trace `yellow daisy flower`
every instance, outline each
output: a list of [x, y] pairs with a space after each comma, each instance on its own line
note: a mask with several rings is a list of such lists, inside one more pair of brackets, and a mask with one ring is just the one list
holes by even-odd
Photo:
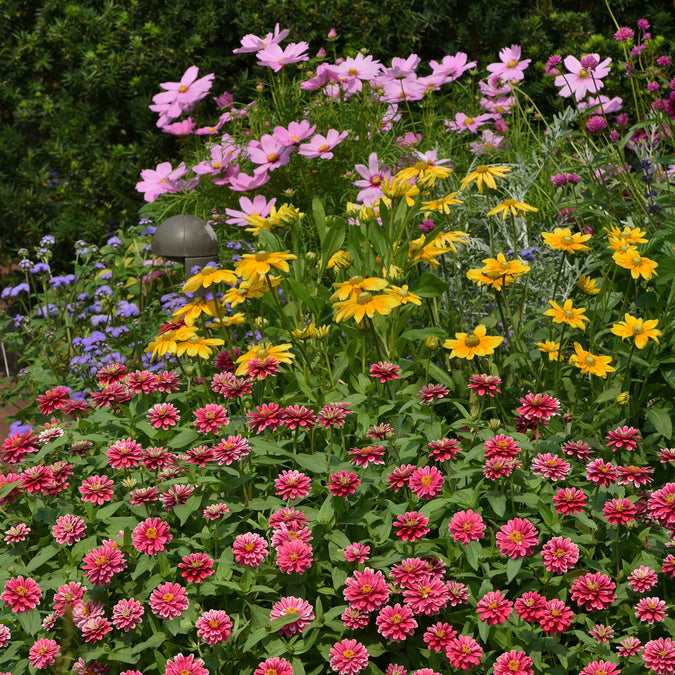
[[488, 216], [496, 215], [501, 213], [504, 221], [510, 212], [515, 217], [525, 217], [525, 212], [538, 212], [539, 209], [525, 203], [508, 198], [487, 213]]
[[575, 253], [579, 251], [591, 250], [591, 248], [583, 243], [591, 238], [591, 234], [572, 233], [570, 228], [555, 228], [554, 233], [542, 232], [542, 236], [546, 244], [554, 250], [561, 250], [570, 253]]
[[641, 256], [635, 247], [621, 253], [615, 252], [612, 258], [618, 266], [630, 270], [633, 279], [641, 277], [648, 281], [654, 276], [659, 276], [655, 271], [659, 264], [646, 257]]
[[245, 321], [245, 317], [243, 313], [239, 312], [232, 315], [223, 315], [221, 319], [221, 317], [214, 317], [214, 321], [213, 321], [207, 325], [211, 326], [216, 326], [229, 327], [243, 324]]
[[546, 340], [543, 342], [536, 343], [536, 345], [541, 352], [548, 355], [549, 361], [558, 360], [559, 358], [560, 343], [549, 340]]
[[237, 275], [233, 272], [229, 270], [219, 270], [211, 266], [206, 266], [200, 270], [197, 274], [189, 278], [181, 288], [184, 293], [194, 292], [200, 288], [208, 288], [210, 285], [222, 282], [232, 285], [237, 284]]
[[585, 326], [584, 321], [591, 321], [584, 315], [586, 308], [573, 308], [572, 300], [566, 300], [562, 308], [553, 301], [548, 301], [552, 308], [542, 313], [546, 316], [552, 317], [554, 323], [564, 323], [574, 328], [585, 330]]
[[414, 184], [399, 178], [398, 175], [391, 179], [385, 177], [382, 182], [381, 186], [384, 194], [387, 198], [393, 199], [405, 197], [408, 205], [411, 206], [415, 203], [415, 199], [419, 194], [419, 188]]
[[365, 278], [361, 276], [354, 276], [344, 282], [336, 282], [332, 284], [337, 290], [331, 295], [330, 300], [346, 300], [357, 296], [364, 291], [379, 291], [385, 288], [389, 283], [384, 279], [373, 277]]
[[423, 212], [440, 211], [447, 215], [450, 213], [450, 207], [453, 205], [462, 204], [463, 202], [455, 197], [460, 193], [458, 192], [454, 192], [446, 196], [438, 199], [422, 202], [422, 207], [420, 210]]
[[585, 275], [581, 275], [578, 280], [578, 287], [580, 291], [589, 296], [593, 296], [597, 295], [600, 291], [597, 285], [597, 280], [589, 277]]
[[497, 166], [478, 165], [475, 169], [462, 179], [461, 186], [462, 190], [475, 181], [478, 189], [482, 194], [484, 184], [491, 189], [496, 189], [495, 177], [502, 178], [512, 170], [508, 167], [503, 165]]
[[619, 321], [612, 326], [611, 332], [623, 339], [630, 338], [634, 338], [635, 342], [635, 346], [639, 349], [644, 349], [650, 338], [659, 343], [658, 337], [663, 333], [655, 327], [659, 324], [657, 319], [644, 321], [642, 318], [632, 316], [626, 312], [624, 321]]
[[430, 187], [434, 185], [436, 179], [446, 179], [454, 170], [448, 167], [436, 165], [426, 160], [419, 160], [413, 167], [409, 167], [400, 171], [396, 174], [395, 178], [400, 180], [407, 181], [414, 179], [425, 187]]
[[206, 338], [198, 335], [195, 335], [185, 340], [178, 342], [176, 348], [176, 356], [181, 357], [184, 353], [191, 357], [196, 356], [206, 359], [210, 357], [212, 353], [212, 347], [220, 346], [224, 344], [224, 340], [219, 338]]
[[189, 326], [193, 325], [196, 319], [203, 314], [210, 316], [214, 316], [217, 311], [215, 301], [207, 299], [203, 297], [196, 297], [189, 303], [173, 312], [172, 315], [177, 318], [184, 317], [185, 325]]
[[176, 354], [176, 331], [168, 331], [162, 334], [161, 334], [149, 343], [144, 352], [152, 352], [151, 359], [160, 358], [168, 353], [172, 354]]
[[291, 364], [295, 357], [293, 353], [289, 351], [292, 346], [290, 343], [286, 343], [278, 345], [273, 345], [267, 341], [256, 345], [251, 346], [247, 352], [239, 357], [235, 362], [239, 366], [235, 372], [236, 376], [241, 376], [247, 373], [248, 364], [251, 359], [257, 358], [261, 360], [268, 358], [274, 359], [279, 363]]
[[599, 377], [605, 378], [609, 372], [615, 371], [615, 368], [609, 365], [613, 358], [606, 356], [597, 356], [588, 351], [584, 350], [578, 342], [574, 342], [575, 353], [570, 356], [569, 363], [580, 369], [583, 374], [589, 373]]
[[420, 297], [408, 290], [408, 285], [399, 286], [391, 285], [390, 287], [385, 289], [384, 293], [392, 296], [399, 300], [401, 304], [411, 303], [421, 307], [422, 302]]
[[353, 261], [350, 255], [347, 251], [343, 250], [339, 250], [332, 255], [327, 264], [327, 269], [337, 268], [340, 269], [346, 269], [352, 265]]
[[484, 325], [480, 324], [470, 333], [455, 333], [455, 339], [448, 339], [443, 342], [443, 348], [452, 350], [450, 354], [450, 358], [464, 358], [470, 360], [477, 356], [486, 356], [494, 353], [495, 348], [503, 342], [504, 338], [501, 336], [489, 336], [486, 334], [487, 330]]
[[451, 251], [450, 247], [445, 247], [435, 243], [435, 239], [424, 245], [425, 237], [423, 235], [410, 242], [409, 247], [409, 258], [415, 261], [422, 261], [426, 262], [433, 268], [437, 267], [439, 264], [436, 258]]
[[636, 245], [642, 243], [647, 243], [648, 239], [644, 238], [646, 233], [639, 228], [632, 228], [626, 225], [622, 230], [616, 226], [612, 226], [611, 228], [604, 228], [609, 240], [622, 240], [630, 245]]
[[374, 295], [368, 291], [363, 291], [356, 296], [340, 302], [336, 302], [333, 307], [338, 310], [334, 317], [334, 322], [339, 322], [345, 319], [354, 318], [357, 323], [360, 323], [366, 314], [370, 319], [376, 314], [388, 315], [395, 307], [400, 305], [401, 301], [395, 296], [386, 294]]
[[465, 244], [470, 237], [467, 233], [460, 231], [449, 231], [445, 232], [441, 232], [434, 237], [433, 242], [436, 245], [440, 247], [448, 247], [452, 252], [456, 252], [455, 243]]
[[479, 269], [471, 269], [467, 271], [467, 278], [475, 283], [492, 286], [496, 290], [500, 291], [505, 286], [511, 283], [517, 278], [530, 271], [530, 267], [516, 259], [507, 261], [503, 253], [498, 253], [496, 258], [483, 259], [484, 267]]
[[[262, 297], [263, 294], [269, 290], [268, 285], [257, 279], [243, 282], [237, 287], [233, 287], [224, 293], [221, 300], [222, 304], [229, 304], [233, 307], [243, 303], [248, 299]], [[274, 286], [274, 280], [278, 278], [271, 278]]]
[[235, 270], [239, 276], [246, 280], [253, 278], [263, 278], [273, 267], [287, 273], [289, 272], [288, 260], [294, 260], [298, 257], [288, 252], [273, 252], [261, 251], [254, 254], [244, 254], [241, 260], [236, 263]]

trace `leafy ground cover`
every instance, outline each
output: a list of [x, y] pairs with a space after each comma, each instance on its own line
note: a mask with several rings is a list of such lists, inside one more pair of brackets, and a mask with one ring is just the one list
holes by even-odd
[[[176, 82], [165, 82], [151, 104], [162, 131], [188, 137], [184, 161], [144, 170], [137, 187], [147, 202], [141, 223], [98, 246], [78, 241], [72, 275], [52, 274], [53, 237], [18, 253], [26, 281], [2, 291], [14, 310], [3, 319], [3, 340], [23, 358], [18, 391], [35, 392], [36, 405], [24, 411], [0, 449], [2, 512], [0, 666], [13, 674], [51, 669], [55, 672], [196, 675], [241, 669], [255, 674], [426, 675], [465, 671], [498, 675], [675, 673], [672, 609], [675, 517], [672, 434], [674, 255], [672, 183], [673, 72], [644, 19], [634, 28], [616, 26], [616, 54], [554, 54], [545, 65], [545, 81], [561, 110], [549, 120], [538, 112], [525, 87], [534, 65], [518, 45], [505, 46], [484, 72], [462, 52], [422, 65], [414, 54], [385, 65], [367, 54], [312, 58], [278, 26], [265, 37], [246, 35], [238, 48], [269, 76], [252, 102], [237, 102], [225, 92], [215, 97], [219, 118], [195, 123], [215, 79], [192, 65]], [[202, 214], [221, 236], [221, 257], [184, 279], [182, 265], [152, 258], [149, 237], [166, 216], [179, 213]]]

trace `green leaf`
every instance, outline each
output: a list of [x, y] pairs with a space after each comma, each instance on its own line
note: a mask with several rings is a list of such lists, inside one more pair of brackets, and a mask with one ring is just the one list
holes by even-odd
[[290, 278], [286, 278], [285, 281], [289, 286], [292, 292], [293, 296], [302, 301], [305, 305], [314, 315], [318, 314], [315, 302], [306, 289], [306, 285], [302, 284], [295, 280]]
[[185, 502], [187, 503], [175, 506], [172, 510], [175, 515], [179, 518], [180, 524], [182, 527], [190, 516], [197, 511], [201, 504], [201, 495], [193, 495]]
[[39, 611], [36, 608], [28, 612], [18, 614], [17, 618], [24, 631], [29, 634], [34, 635], [41, 629], [41, 619]]
[[327, 231], [321, 246], [321, 264], [318, 273], [318, 278], [320, 279], [332, 255], [340, 249], [344, 241], [346, 229], [345, 221], [342, 219], [334, 219], [334, 221]]
[[104, 521], [118, 511], [121, 506], [125, 503], [121, 501], [114, 501], [101, 508], [96, 511], [96, 517], [98, 521]]
[[312, 202], [312, 209], [314, 222], [319, 238], [320, 242], [322, 245], [327, 231], [325, 211], [322, 202], [318, 196], [314, 196]]
[[448, 338], [446, 331], [440, 328], [432, 327], [428, 328], [418, 329], [411, 329], [407, 330], [401, 334], [402, 338], [412, 341], [419, 340], [423, 340], [428, 337], [436, 337], [440, 339]]
[[40, 551], [40, 553], [31, 559], [26, 566], [26, 572], [29, 573], [37, 569], [44, 563], [49, 560], [57, 554], [59, 549], [54, 546], [50, 545]]
[[313, 455], [305, 454], [299, 454], [295, 456], [295, 462], [303, 468], [313, 473], [324, 473], [326, 470], [327, 459], [325, 453], [322, 453]]
[[646, 412], [647, 417], [654, 427], [656, 431], [667, 439], [672, 439], [672, 422], [667, 412], [661, 408], [648, 408]]
[[479, 543], [475, 541], [470, 541], [464, 548], [465, 553], [467, 561], [473, 570], [478, 570], [479, 566], [478, 560], [482, 552], [482, 548]]
[[522, 558], [514, 559], [510, 557], [507, 562], [506, 567], [507, 582], [509, 583], [516, 577], [520, 570], [522, 565]]
[[493, 510], [498, 517], [503, 517], [505, 513], [506, 507], [506, 498], [502, 495], [497, 496], [489, 497], [489, 502]]
[[170, 448], [179, 449], [188, 448], [198, 437], [198, 432], [191, 430], [183, 430], [171, 439], [167, 444]]
[[436, 275], [428, 273], [423, 273], [410, 290], [421, 297], [438, 297], [447, 292], [449, 287], [448, 283]]
[[149, 639], [137, 645], [132, 648], [133, 653], [136, 654], [148, 649], [153, 649], [160, 646], [166, 639], [166, 635], [162, 632], [157, 632], [152, 635]]
[[297, 620], [297, 615], [293, 614], [280, 616], [274, 619], [270, 622], [270, 632], [277, 632], [281, 628]]
[[268, 635], [269, 631], [264, 628], [260, 628], [256, 630], [251, 632], [243, 647], [243, 652], [248, 652], [254, 646]]
[[324, 501], [319, 511], [317, 518], [317, 522], [322, 523], [326, 523], [330, 522], [334, 515], [333, 499], [333, 495], [328, 495]]

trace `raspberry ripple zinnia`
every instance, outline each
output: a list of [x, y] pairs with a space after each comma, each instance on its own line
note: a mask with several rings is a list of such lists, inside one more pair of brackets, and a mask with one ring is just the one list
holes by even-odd
[[673, 675], [675, 672], [675, 642], [669, 637], [652, 640], [646, 643], [642, 654], [642, 658], [646, 667], [654, 671], [654, 675]]
[[301, 540], [294, 540], [292, 539], [280, 545], [277, 549], [277, 565], [282, 572], [289, 574], [293, 573], [304, 574], [311, 566], [313, 559], [313, 554], [311, 545]]
[[446, 652], [451, 641], [457, 636], [457, 633], [448, 622], [438, 622], [427, 628], [423, 636], [424, 642], [429, 650], [439, 652]]
[[143, 605], [133, 598], [119, 600], [113, 608], [112, 615], [112, 623], [118, 630], [122, 630], [126, 632], [135, 628], [141, 623], [145, 611]]
[[366, 668], [368, 664], [368, 653], [365, 646], [356, 640], [352, 639], [344, 639], [334, 644], [329, 653], [330, 657], [330, 668], [341, 675], [356, 675]]
[[430, 616], [437, 614], [446, 607], [450, 599], [450, 593], [446, 582], [435, 575], [428, 573], [416, 580], [411, 580], [403, 592], [405, 604], [412, 610], [414, 614], [424, 614]]
[[116, 544], [105, 542], [104, 544], [85, 555], [82, 561], [82, 565], [83, 575], [91, 581], [94, 585], [103, 586], [109, 584], [115, 574], [126, 568], [126, 559]]
[[406, 640], [408, 636], [413, 634], [418, 624], [414, 617], [411, 609], [407, 606], [396, 603], [395, 605], [382, 608], [376, 618], [376, 624], [379, 632], [385, 639], [393, 641], [402, 641]]
[[231, 633], [233, 623], [227, 613], [223, 610], [214, 610], [205, 611], [197, 620], [196, 625], [198, 637], [209, 645], [215, 645], [227, 641]]
[[168, 620], [176, 617], [182, 615], [187, 608], [189, 603], [185, 589], [177, 583], [166, 582], [158, 585], [156, 589], [151, 592], [150, 599], [150, 607], [152, 612], [156, 615]]
[[52, 533], [57, 543], [71, 546], [76, 542], [82, 539], [85, 535], [86, 525], [82, 518], [70, 514], [66, 514], [56, 519], [56, 523], [52, 528]]
[[183, 556], [182, 561], [177, 565], [181, 572], [181, 576], [188, 582], [201, 583], [209, 576], [215, 573], [214, 562], [207, 554], [198, 552]]
[[579, 549], [577, 545], [573, 543], [571, 539], [556, 536], [544, 544], [542, 548], [542, 555], [543, 563], [548, 572], [555, 574], [563, 574], [573, 568], [579, 558]]
[[112, 624], [103, 616], [96, 616], [98, 617], [93, 617], [84, 622], [81, 628], [83, 638], [85, 642], [99, 642], [108, 633], [112, 630]]
[[558, 514], [567, 515], [582, 512], [587, 503], [587, 498], [584, 492], [577, 488], [561, 488], [554, 496], [552, 500], [554, 506]]
[[36, 641], [29, 650], [29, 655], [28, 659], [29, 663], [33, 668], [40, 669], [45, 669], [55, 663], [56, 659], [60, 654], [60, 647], [56, 641], [52, 639], [43, 638]]
[[574, 616], [573, 612], [561, 600], [555, 599], [551, 599], [545, 603], [539, 618], [539, 625], [544, 632], [551, 635], [566, 631], [572, 623]]
[[528, 519], [516, 518], [508, 521], [506, 525], [502, 526], [496, 535], [496, 542], [501, 554], [514, 559], [525, 557], [531, 555], [535, 550], [539, 542], [537, 529]]
[[148, 518], [136, 526], [132, 533], [132, 540], [135, 547], [139, 552], [148, 555], [155, 555], [164, 551], [168, 542], [172, 540], [173, 536], [170, 531], [170, 527], [168, 523], [163, 521], [159, 518]]
[[511, 650], [511, 651], [500, 655], [495, 661], [494, 666], [494, 675], [533, 675], [534, 672], [532, 659], [522, 651]]
[[380, 383], [385, 383], [392, 380], [400, 379], [401, 368], [395, 364], [383, 361], [380, 361], [371, 365], [369, 369], [369, 375], [374, 378], [379, 380]]
[[422, 539], [429, 531], [428, 525], [429, 519], [420, 512], [415, 511], [413, 512], [407, 512], [397, 517], [393, 524], [398, 540], [414, 542]]
[[166, 664], [164, 675], [209, 675], [209, 671], [205, 668], [203, 659], [195, 657], [192, 653], [185, 657], [182, 653], [177, 655], [173, 659], [169, 659]]
[[526, 622], [534, 623], [538, 623], [544, 612], [547, 602], [546, 598], [538, 593], [533, 591], [526, 592], [515, 601], [515, 608], [517, 616]]
[[22, 613], [30, 611], [39, 605], [42, 592], [37, 582], [31, 578], [20, 575], [6, 581], [4, 590], [0, 597], [6, 606], [16, 613]]
[[345, 548], [344, 556], [347, 561], [352, 562], [363, 563], [367, 561], [371, 550], [369, 546], [357, 542], [351, 544]]
[[113, 498], [113, 487], [114, 482], [106, 476], [98, 475], [94, 475], [84, 480], [79, 489], [82, 501], [90, 502], [96, 505], [101, 505]]
[[232, 548], [235, 560], [239, 565], [251, 567], [259, 567], [268, 555], [268, 546], [266, 540], [256, 533], [246, 533], [237, 536], [234, 541]]
[[430, 499], [439, 495], [442, 490], [444, 481], [444, 475], [439, 469], [433, 466], [426, 466], [415, 469], [408, 480], [408, 486], [415, 495], [420, 498]]
[[280, 657], [273, 657], [259, 663], [253, 675], [293, 675], [293, 669], [291, 663]]
[[106, 453], [108, 459], [108, 463], [112, 468], [117, 469], [129, 470], [130, 468], [137, 467], [141, 461], [142, 457], [142, 446], [137, 442], [130, 438], [118, 440], [110, 446]]
[[195, 411], [195, 420], [193, 424], [197, 429], [197, 431], [204, 434], [211, 433], [218, 433], [221, 427], [228, 425], [230, 421], [225, 408], [217, 404], [208, 404], [204, 407], [200, 408]]
[[361, 481], [356, 473], [343, 470], [330, 475], [330, 479], [328, 485], [328, 490], [333, 496], [340, 497], [345, 497], [356, 492], [358, 487], [361, 485]]
[[309, 477], [302, 473], [296, 470], [286, 470], [281, 472], [275, 482], [276, 495], [283, 499], [287, 499], [292, 501], [306, 497], [309, 494], [311, 481]]
[[446, 650], [446, 654], [452, 667], [462, 670], [468, 671], [477, 666], [484, 655], [483, 649], [473, 637], [461, 634], [450, 642]]
[[455, 438], [445, 438], [429, 442], [428, 445], [431, 449], [428, 456], [435, 461], [442, 462], [454, 459], [460, 454], [461, 450], [460, 441]]
[[535, 419], [539, 421], [547, 421], [552, 417], [559, 414], [560, 404], [559, 400], [547, 394], [530, 392], [523, 398], [519, 398], [521, 405], [516, 410], [518, 414], [527, 419]]
[[608, 576], [600, 573], [588, 573], [575, 579], [572, 585], [570, 593], [571, 597], [579, 606], [588, 611], [608, 609], [612, 604], [616, 598], [616, 594], [613, 590], [617, 587]]
[[499, 625], [507, 621], [513, 608], [513, 602], [508, 599], [500, 590], [487, 592], [478, 602], [476, 607], [476, 611], [481, 621], [485, 621], [490, 626]]
[[658, 577], [656, 571], [646, 566], [642, 566], [632, 571], [628, 576], [628, 582], [630, 587], [633, 591], [641, 593], [648, 591], [658, 583]]
[[612, 662], [601, 660], [593, 661], [580, 671], [579, 675], [620, 675], [621, 671], [618, 667], [618, 665]]
[[666, 528], [675, 529], [675, 482], [671, 483], [667, 483], [663, 488], [652, 493], [648, 500], [647, 507], [649, 515], [661, 525]]
[[352, 576], [347, 578], [346, 583], [346, 587], [343, 592], [345, 600], [355, 609], [364, 610], [369, 612], [380, 608], [385, 604], [389, 596], [389, 589], [382, 572], [373, 570], [367, 567], [361, 572], [355, 571]]
[[448, 526], [449, 531], [455, 541], [465, 546], [472, 541], [477, 541], [484, 537], [485, 525], [480, 514], [469, 509], [457, 512], [453, 515]]
[[301, 634], [315, 617], [312, 605], [306, 600], [292, 596], [288, 596], [281, 599], [275, 603], [270, 613], [270, 621], [283, 616], [293, 616], [294, 620], [277, 629], [278, 633], [287, 637], [291, 637], [294, 635]]
[[651, 625], [655, 622], [663, 621], [667, 615], [667, 606], [665, 602], [657, 597], [642, 598], [635, 606], [635, 615], [640, 621], [645, 622]]

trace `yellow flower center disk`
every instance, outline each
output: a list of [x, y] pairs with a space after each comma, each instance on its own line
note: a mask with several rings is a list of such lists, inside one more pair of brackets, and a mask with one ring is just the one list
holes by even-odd
[[376, 175], [371, 178], [371, 184], [374, 185], [379, 185], [381, 184], [381, 180], [380, 176]]
[[574, 241], [574, 239], [570, 236], [566, 236], [568, 235], [561, 237], [561, 242], [564, 244], [568, 245], [573, 243]]
[[174, 598], [175, 597], [173, 593], [167, 593], [162, 596], [163, 601], [167, 602], [167, 603], [171, 602]]
[[420, 479], [420, 483], [424, 486], [428, 486], [431, 485], [432, 480], [431, 476], [425, 475]]
[[507, 62], [507, 67], [509, 68], [513, 68], [517, 65], [517, 61], [515, 60], [511, 60]]
[[267, 252], [259, 252], [255, 254], [255, 258], [256, 262], [264, 262], [268, 260], [270, 256], [271, 255]]
[[149, 527], [146, 531], [146, 537], [149, 539], [157, 539], [157, 530], [153, 527]]
[[361, 305], [365, 305], [369, 303], [372, 299], [372, 294], [371, 294], [367, 292], [362, 292], [357, 296], [356, 300], [357, 304]]
[[372, 586], [369, 584], [365, 584], [361, 586], [360, 591], [363, 593], [370, 593], [372, 590]]
[[343, 651], [343, 656], [348, 659], [352, 659], [355, 655], [355, 653], [354, 651], [350, 649], [347, 649]]
[[276, 153], [270, 153], [267, 157], [267, 161], [270, 162], [274, 162], [278, 160], [279, 159], [279, 155]]
[[509, 534], [509, 541], [513, 543], [520, 544], [523, 542], [523, 536], [521, 532], [516, 530]]
[[584, 359], [584, 362], [589, 366], [593, 366], [595, 362], [595, 360], [594, 358], [590, 356], [586, 356]]
[[400, 614], [396, 614], [391, 617], [391, 622], [396, 625], [400, 623], [402, 621], [402, 617]]
[[464, 340], [465, 346], [470, 347], [477, 347], [480, 343], [480, 338], [473, 333], [471, 333], [466, 336]]
[[574, 315], [574, 311], [570, 310], [566, 310], [565, 309], [564, 314], [567, 318], [574, 318], [575, 314]]
[[631, 263], [634, 265], [640, 265], [642, 260], [640, 256], [636, 256], [631, 259]]
[[633, 325], [633, 333], [636, 334], [641, 334], [645, 331], [644, 330], [643, 326], [639, 325], [635, 325], [634, 327]]
[[208, 622], [210, 627], [214, 629], [218, 627], [219, 626], [219, 622], [217, 620], [213, 619]]

